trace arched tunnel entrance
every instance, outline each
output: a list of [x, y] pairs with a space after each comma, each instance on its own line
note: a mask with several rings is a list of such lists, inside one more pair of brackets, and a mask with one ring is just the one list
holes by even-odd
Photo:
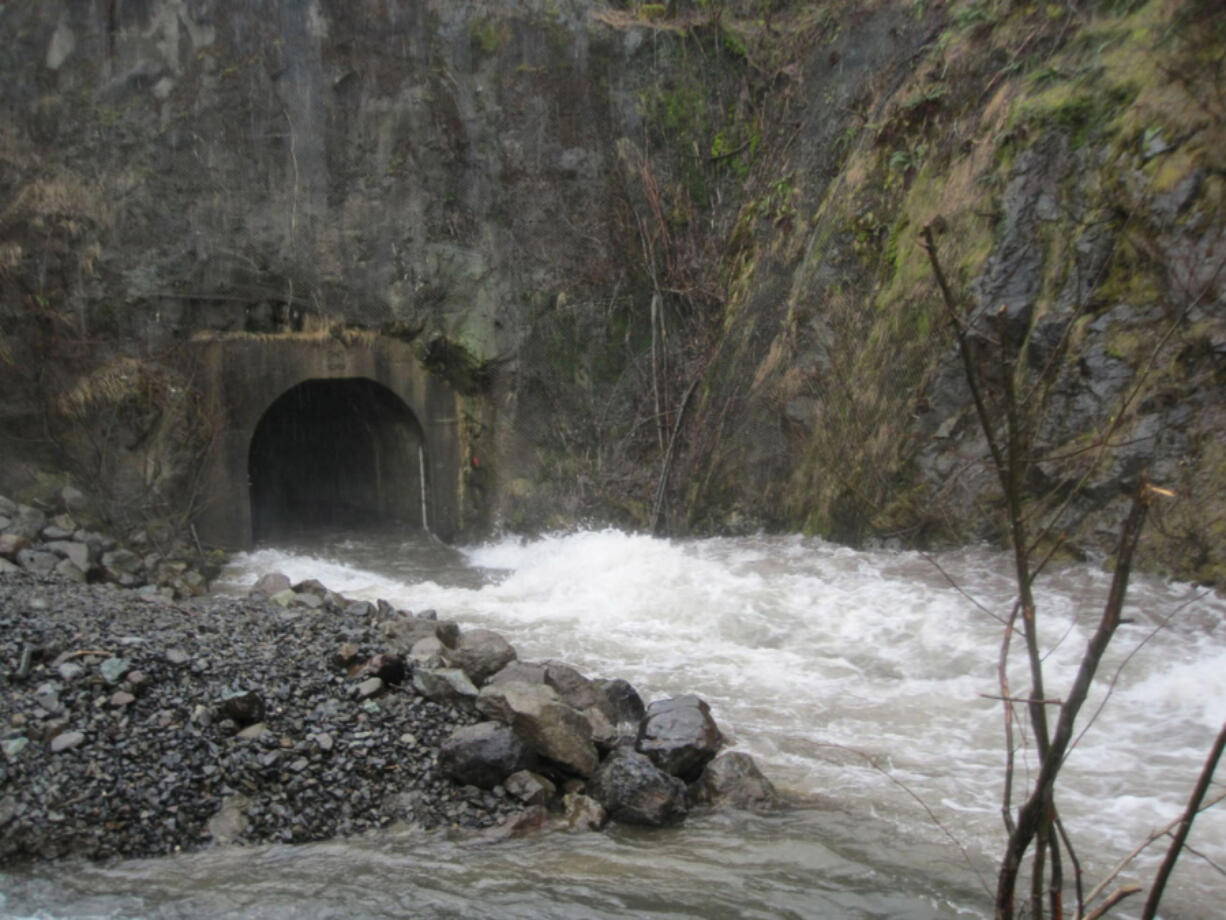
[[258, 541], [281, 537], [305, 530], [399, 522], [408, 526], [427, 527], [429, 515], [425, 478], [426, 446], [421, 426], [408, 406], [389, 389], [366, 378], [310, 379], [284, 392], [266, 409], [252, 436], [247, 460], [253, 540]]

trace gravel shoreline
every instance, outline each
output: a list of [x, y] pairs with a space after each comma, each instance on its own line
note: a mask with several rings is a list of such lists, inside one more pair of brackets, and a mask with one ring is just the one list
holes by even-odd
[[[456, 727], [480, 721], [472, 706], [439, 704], [420, 695], [408, 681], [387, 684], [368, 697], [371, 673], [345, 661], [367, 661], [384, 651], [369, 605], [324, 604], [316, 608], [285, 607], [264, 598], [209, 596], [171, 602], [107, 584], [83, 584], [11, 571], [0, 580], [0, 864], [75, 856], [94, 859], [161, 855], [232, 842], [306, 842], [392, 825], [478, 829], [511, 824], [526, 810], [499, 787], [489, 792], [454, 784], [438, 771], [438, 747]], [[258, 719], [240, 715], [244, 692], [254, 693]]]

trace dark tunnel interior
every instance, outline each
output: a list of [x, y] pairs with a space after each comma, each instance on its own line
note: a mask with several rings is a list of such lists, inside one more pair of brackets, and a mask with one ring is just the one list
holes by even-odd
[[309, 380], [288, 390], [272, 403], [258, 423], [250, 446], [248, 464], [253, 534], [256, 543], [329, 527], [348, 528], [396, 522], [421, 528], [429, 523], [422, 477], [425, 467], [423, 431], [410, 409], [390, 390], [368, 379]]

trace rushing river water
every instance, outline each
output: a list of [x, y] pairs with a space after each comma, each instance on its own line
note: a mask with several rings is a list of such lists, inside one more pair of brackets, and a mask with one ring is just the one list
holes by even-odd
[[[456, 551], [420, 537], [342, 537], [239, 556], [221, 587], [239, 588], [270, 570], [322, 581], [334, 590], [499, 630], [528, 658], [562, 658], [591, 676], [625, 677], [649, 700], [691, 691], [705, 697], [736, 748], [749, 752], [797, 805], [780, 816], [760, 817], [734, 812], [692, 817], [681, 828], [649, 832], [615, 828], [604, 834], [552, 835], [480, 846], [443, 836], [382, 835], [308, 846], [218, 850], [179, 857], [0, 876], [0, 913], [7, 917], [494, 918], [937, 918], [989, 916], [994, 867], [1003, 845], [1000, 814], [1003, 732], [996, 669], [1002, 626], [948, 582], [933, 561], [912, 553], [854, 551], [800, 536], [668, 541], [605, 531], [523, 542], [512, 540]], [[1091, 885], [1137, 844], [1180, 813], [1213, 737], [1226, 716], [1226, 600], [1188, 586], [1135, 578], [1123, 626], [1084, 712], [1093, 713], [1114, 681], [1109, 701], [1066, 765], [1059, 800]], [[1105, 596], [1108, 576], [1081, 565], [1053, 573], [1039, 592], [1050, 697], [1065, 693]], [[966, 551], [939, 557], [940, 568], [990, 612], [1004, 617], [1012, 601], [1006, 561], [996, 552]], [[1166, 919], [1222, 917], [1226, 880], [1203, 860], [1187, 854], [1167, 890]], [[1205, 857], [1226, 864], [1226, 802], [1198, 818], [1191, 842]], [[1147, 882], [1160, 856], [1160, 843], [1125, 878]], [[1026, 688], [1019, 655], [1011, 686]]]

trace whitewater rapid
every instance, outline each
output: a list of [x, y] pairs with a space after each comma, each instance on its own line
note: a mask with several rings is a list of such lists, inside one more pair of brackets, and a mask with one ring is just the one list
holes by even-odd
[[[672, 541], [606, 530], [526, 540], [509, 539], [464, 549], [439, 578], [420, 578], [421, 540], [340, 540], [315, 551], [264, 549], [237, 558], [226, 577], [238, 589], [266, 571], [280, 570], [293, 579], [315, 578], [348, 597], [389, 600], [392, 604], [503, 631], [524, 658], [562, 658], [592, 676], [625, 677], [649, 699], [692, 691], [706, 698], [737, 748], [755, 755], [778, 785], [800, 799], [833, 803], [888, 827], [899, 845], [944, 846], [949, 863], [969, 863], [988, 875], [1001, 847], [1000, 797], [1004, 744], [997, 667], [1002, 627], [1013, 600], [1006, 561], [996, 552], [973, 549], [932, 559], [916, 553], [854, 551], [800, 536]], [[1095, 713], [1113, 683], [1110, 700], [1069, 757], [1058, 801], [1088, 868], [1102, 872], [1151, 832], [1179, 815], [1210, 743], [1226, 716], [1226, 601], [1192, 586], [1138, 578], [1133, 584], [1120, 633], [1102, 668], [1084, 712]], [[1110, 576], [1089, 566], [1070, 566], [1038, 586], [1049, 697], [1065, 694], [1102, 606]], [[1193, 836], [1204, 856], [1226, 863], [1226, 808], [1201, 815]], [[1222, 881], [1211, 870], [1190, 865], [1182, 880], [1201, 898]], [[1020, 653], [1010, 673], [1012, 691], [1022, 695], [1028, 687]], [[1135, 867], [1142, 879], [1157, 859], [1158, 848]], [[1019, 751], [1019, 778], [1024, 781], [1034, 759]]]

